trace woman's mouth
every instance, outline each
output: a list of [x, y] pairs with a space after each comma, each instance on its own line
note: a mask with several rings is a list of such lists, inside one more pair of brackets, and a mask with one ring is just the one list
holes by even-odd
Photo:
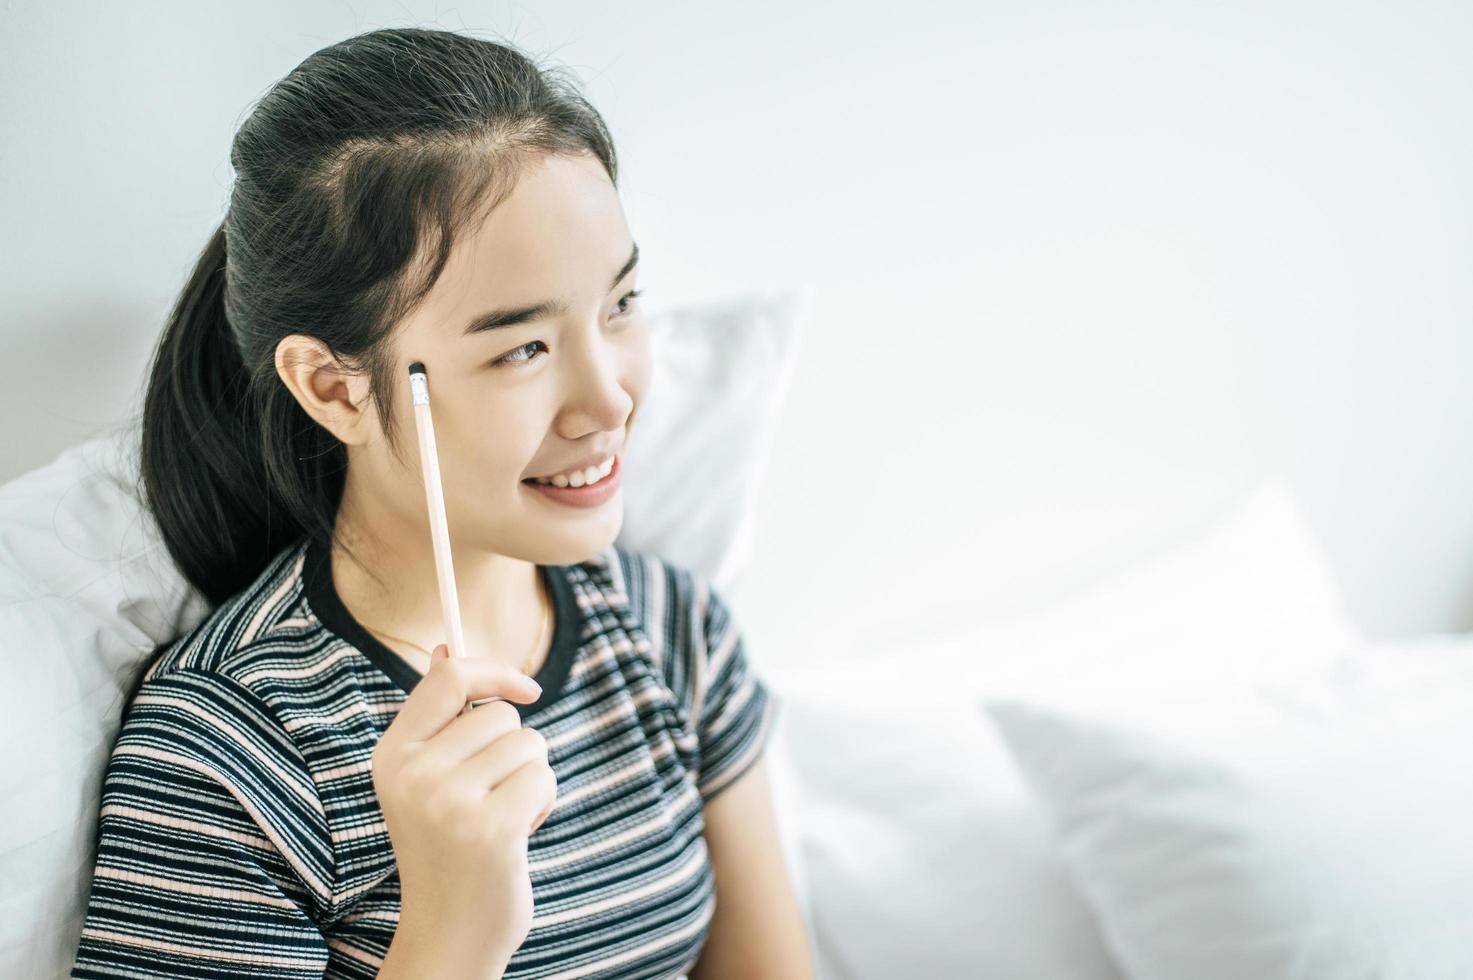
[[570, 486], [562, 487], [536, 481], [535, 477], [521, 480], [522, 485], [548, 499], [561, 504], [584, 507], [597, 506], [604, 503], [617, 493], [622, 483], [622, 454], [616, 454], [606, 475], [592, 483], [577, 487]]

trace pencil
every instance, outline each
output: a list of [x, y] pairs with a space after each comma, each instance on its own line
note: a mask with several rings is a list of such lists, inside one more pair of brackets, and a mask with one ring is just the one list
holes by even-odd
[[[408, 368], [420, 453], [421, 471], [423, 477], [443, 620], [447, 628], [449, 657], [464, 656], [464, 640], [441, 477], [435, 441], [426, 371], [422, 362], [414, 361]], [[472, 705], [469, 699], [459, 714], [470, 712]]]

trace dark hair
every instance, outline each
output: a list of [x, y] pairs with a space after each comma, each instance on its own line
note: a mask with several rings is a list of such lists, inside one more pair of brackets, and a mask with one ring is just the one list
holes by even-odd
[[[262, 96], [234, 136], [229, 158], [236, 174], [225, 217], [204, 248], [159, 340], [143, 402], [139, 490], [178, 569], [214, 608], [253, 582], [281, 549], [305, 536], [330, 541], [348, 464], [345, 446], [304, 411], [276, 373], [275, 352], [281, 339], [296, 332], [320, 339], [342, 365], [369, 373], [371, 396], [390, 447], [399, 448], [390, 408], [394, 389], [407, 380], [393, 371], [387, 343], [394, 325], [421, 302], [442, 273], [458, 230], [512, 193], [518, 177], [538, 155], [596, 156], [617, 187], [617, 159], [605, 122], [560, 69], [543, 68], [512, 47], [454, 31], [394, 27], [359, 34], [312, 53]], [[129, 696], [130, 702], [150, 664], [144, 664]]]

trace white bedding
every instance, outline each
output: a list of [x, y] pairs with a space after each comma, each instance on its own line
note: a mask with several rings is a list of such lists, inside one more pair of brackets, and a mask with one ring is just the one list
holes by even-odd
[[1119, 700], [1086, 709], [1034, 701], [995, 701], [986, 706], [1053, 816], [1065, 866], [1099, 920], [1110, 952], [1133, 980], [1345, 980], [1466, 980], [1473, 977], [1473, 634], [1370, 644], [1304, 676], [1237, 691]]
[[1022, 978], [1026, 980], [1118, 980], [1122, 975], [1055, 845], [1046, 808], [1025, 782], [1004, 741], [979, 709], [982, 696], [1041, 694], [1073, 704], [1145, 690], [1186, 693], [1280, 676], [1327, 663], [1359, 640], [1322, 555], [1283, 485], [1270, 482], [1208, 530], [1075, 596], [1016, 621], [958, 628], [873, 653], [768, 669], [768, 678], [785, 700], [788, 751], [799, 788], [790, 818], [800, 839], [820, 969], [824, 977], [860, 980], [901, 976]]

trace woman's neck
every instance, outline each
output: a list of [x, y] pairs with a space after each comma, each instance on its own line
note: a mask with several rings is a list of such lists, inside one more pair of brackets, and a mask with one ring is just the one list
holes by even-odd
[[[432, 543], [420, 528], [403, 533], [378, 526], [369, 534], [340, 519], [331, 551], [331, 573], [334, 586], [347, 611], [388, 647], [423, 674], [430, 666], [428, 650], [449, 639], [443, 613]], [[486, 657], [520, 670], [531, 657], [528, 673], [535, 673], [545, 660], [552, 641], [554, 609], [538, 564], [500, 554], [477, 552], [462, 547], [454, 552], [455, 576], [467, 656]], [[339, 542], [346, 541], [367, 568], [356, 563]]]

